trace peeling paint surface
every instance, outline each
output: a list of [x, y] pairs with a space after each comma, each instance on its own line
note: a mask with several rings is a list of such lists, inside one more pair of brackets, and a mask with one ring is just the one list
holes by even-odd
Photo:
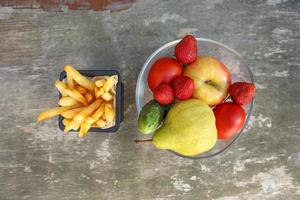
[[[295, 0], [238, 1], [220, 0], [164, 0], [141, 0], [126, 4], [127, 9], [116, 12], [104, 11], [95, 12], [82, 7], [72, 11], [65, 7], [59, 12], [46, 12], [41, 9], [15, 9], [8, 7], [0, 7], [0, 91], [2, 95], [0, 99], [0, 200], [26, 199], [34, 200], [47, 199], [90, 199], [121, 200], [126, 199], [159, 200], [195, 199], [232, 200], [264, 199], [277, 200], [300, 200], [300, 95], [300, 2]], [[221, 154], [209, 159], [193, 160], [179, 157], [166, 151], [159, 150], [150, 145], [136, 145], [132, 142], [139, 134], [136, 127], [135, 89], [137, 77], [142, 66], [148, 56], [163, 44], [179, 38], [186, 34], [193, 34], [199, 37], [210, 38], [230, 46], [241, 54], [253, 74], [257, 88], [254, 109], [242, 134], [232, 146]], [[36, 116], [43, 110], [56, 106], [58, 95], [53, 85], [66, 63], [71, 63], [81, 69], [118, 69], [125, 87], [125, 98], [124, 120], [118, 133], [91, 133], [85, 138], [79, 138], [76, 133], [65, 134], [58, 129], [56, 118], [42, 123], [36, 123]], [[114, 8], [122, 8], [122, 4], [109, 4]], [[234, 74], [238, 75], [241, 71], [235, 70]]]
[[190, 192], [188, 191], [192, 190], [192, 188], [189, 184], [185, 183], [184, 182], [184, 181], [180, 179], [175, 175], [171, 176], [171, 182], [174, 188], [179, 191], [184, 192]]

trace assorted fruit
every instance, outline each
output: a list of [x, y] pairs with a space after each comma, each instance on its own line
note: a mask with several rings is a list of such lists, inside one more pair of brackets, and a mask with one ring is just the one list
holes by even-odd
[[176, 46], [174, 52], [175, 58], [167, 57], [159, 58], [151, 67], [148, 74], [148, 85], [153, 94], [153, 99], [145, 105], [139, 115], [138, 126], [141, 133], [148, 134], [154, 133], [151, 140], [135, 140], [139, 143], [152, 142], [157, 148], [171, 150], [182, 155], [189, 156], [193, 156], [208, 151], [213, 148], [218, 139], [223, 140], [232, 139], [242, 128], [245, 124], [246, 117], [246, 113], [243, 107], [250, 103], [255, 94], [255, 85], [251, 83], [240, 82], [232, 83], [231, 74], [227, 67], [220, 61], [216, 58], [209, 56], [199, 55], [197, 41], [195, 37], [191, 35], [186, 35]]

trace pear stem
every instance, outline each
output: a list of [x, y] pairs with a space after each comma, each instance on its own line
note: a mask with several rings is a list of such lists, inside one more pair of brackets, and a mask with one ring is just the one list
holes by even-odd
[[138, 144], [142, 144], [152, 142], [152, 139], [148, 139], [144, 140], [135, 139], [134, 142]]

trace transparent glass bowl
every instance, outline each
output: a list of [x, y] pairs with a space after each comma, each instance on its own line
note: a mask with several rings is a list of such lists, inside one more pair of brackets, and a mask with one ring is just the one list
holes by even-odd
[[[234, 50], [221, 43], [209, 39], [201, 38], [197, 38], [198, 47], [199, 51], [198, 54], [203, 55], [207, 55], [215, 57], [227, 66], [231, 73], [233, 83], [238, 81], [255, 83], [251, 71], [243, 61], [242, 57]], [[180, 40], [176, 40], [171, 42], [164, 45], [158, 49], [151, 55], [147, 59], [142, 68], [139, 75], [136, 86], [136, 106], [138, 113], [140, 112], [145, 103], [153, 99], [152, 93], [148, 87], [147, 83], [147, 79], [148, 73], [153, 63], [158, 59], [162, 57], [174, 57], [174, 49], [176, 45]], [[250, 103], [244, 108], [247, 114], [246, 122], [242, 130], [230, 139], [226, 140], [218, 140], [215, 146], [210, 150], [206, 152], [190, 157], [181, 155], [172, 151], [169, 151], [183, 157], [194, 158], [206, 158], [211, 157], [218, 154], [222, 152], [230, 146], [239, 136], [243, 131], [244, 128], [247, 124], [253, 108], [254, 102], [254, 98], [251, 103]]]

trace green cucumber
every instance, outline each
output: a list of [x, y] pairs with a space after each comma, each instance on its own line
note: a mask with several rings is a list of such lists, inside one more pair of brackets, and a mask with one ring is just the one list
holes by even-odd
[[153, 100], [152, 100], [145, 104], [141, 111], [139, 115], [138, 124], [138, 130], [144, 134], [148, 134], [152, 133], [159, 127], [163, 120], [166, 114], [166, 113], [169, 109], [170, 108], [166, 109], [166, 107], [160, 105], [160, 104]]

